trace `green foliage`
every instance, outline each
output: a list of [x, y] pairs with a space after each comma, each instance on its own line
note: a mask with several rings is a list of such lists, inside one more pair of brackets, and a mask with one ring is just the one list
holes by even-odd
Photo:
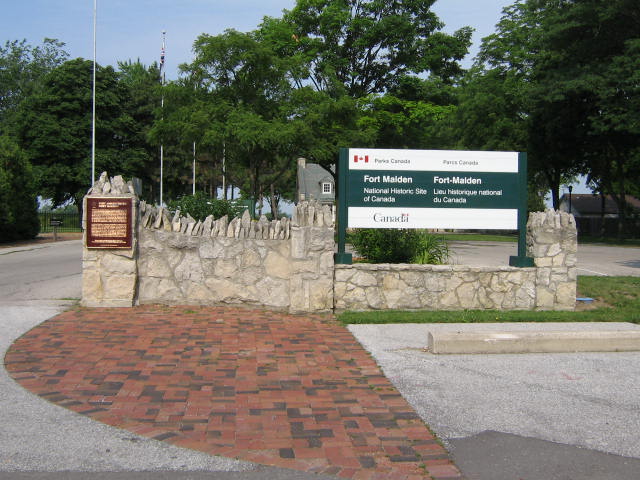
[[227, 181], [240, 188], [243, 195], [258, 199], [269, 197], [272, 210], [277, 211], [280, 198], [293, 199], [295, 187], [295, 159], [299, 154], [299, 145], [307, 140], [308, 130], [292, 111], [291, 97], [293, 90], [287, 76], [288, 64], [275, 53], [269, 44], [261, 40], [256, 32], [244, 33], [229, 30], [216, 36], [202, 35], [194, 43], [195, 59], [191, 64], [181, 66], [196, 91], [196, 118], [204, 128], [190, 129], [194, 117], [187, 111], [170, 113], [159, 123], [165, 134], [172, 129], [169, 125], [176, 125], [179, 132], [200, 131], [198, 143], [216, 158], [221, 159], [223, 150], [226, 163]]
[[462, 71], [458, 63], [466, 54], [471, 40], [471, 29], [466, 27], [450, 35], [441, 32], [442, 24], [431, 8], [434, 0], [422, 1], [392, 2], [377, 0], [297, 0], [295, 7], [284, 14], [282, 20], [268, 19], [262, 25], [263, 36], [273, 43], [281, 56], [297, 60], [297, 68], [292, 71], [294, 78], [301, 84], [308, 80], [317, 89], [336, 97], [344, 93], [353, 98], [360, 98], [370, 94], [383, 94], [401, 77], [408, 74], [427, 73], [451, 81]]
[[[146, 67], [138, 61], [134, 62], [129, 61], [118, 63], [117, 82], [122, 89], [123, 101], [119, 121], [121, 126], [118, 133], [121, 144], [122, 151], [121, 155], [122, 163], [117, 174], [140, 178], [142, 182], [142, 198], [151, 201], [155, 200], [155, 188], [159, 182], [158, 146], [148, 141], [148, 136], [155, 117], [155, 111], [160, 106], [161, 98], [159, 79], [159, 70], [156, 64]], [[101, 149], [100, 143], [97, 148]]]
[[560, 186], [576, 175], [586, 173], [597, 191], [613, 195], [621, 211], [625, 214], [625, 194], [635, 192], [640, 181], [640, 73], [640, 36], [638, 26], [638, 6], [636, 0], [586, 1], [553, 0], [521, 0], [504, 9], [494, 34], [484, 38], [476, 64], [463, 81], [456, 127], [462, 148], [528, 151], [530, 176], [535, 189], [551, 189], [554, 208], [558, 208]]
[[447, 139], [440, 139], [439, 123], [449, 118], [456, 109], [453, 105], [440, 106], [429, 102], [417, 100], [405, 100], [389, 94], [382, 96], [371, 96], [362, 103], [362, 113], [357, 124], [363, 129], [368, 129], [376, 132], [375, 147], [380, 148], [395, 148], [432, 149], [441, 147], [447, 143]]
[[434, 264], [439, 265], [446, 264], [450, 258], [450, 252], [445, 238], [441, 236], [431, 235], [424, 232], [420, 234], [420, 240], [415, 254], [412, 259], [412, 263], [421, 264]]
[[7, 136], [0, 136], [0, 242], [34, 238], [39, 233], [39, 225], [36, 195], [34, 187], [32, 170], [24, 152], [12, 141]]
[[536, 190], [551, 190], [555, 208], [559, 207], [559, 189], [566, 179], [580, 173], [582, 159], [571, 147], [579, 130], [579, 124], [564, 120], [574, 111], [570, 108], [557, 107], [551, 108], [542, 106], [539, 101], [539, 89], [545, 90], [546, 84], [537, 82], [536, 73], [546, 48], [545, 37], [548, 19], [555, 12], [557, 2], [553, 0], [525, 0], [504, 9], [502, 17], [496, 27], [496, 33], [484, 38], [475, 64], [464, 79], [456, 125], [459, 135], [461, 147], [484, 150], [528, 151], [530, 186]]
[[0, 46], [0, 131], [6, 131], [3, 124], [7, 118], [17, 107], [22, 100], [36, 90], [45, 74], [64, 62], [69, 55], [62, 50], [65, 44], [54, 39], [45, 38], [42, 45], [34, 47], [28, 44], [26, 40], [18, 41], [7, 41], [4, 47]]
[[185, 195], [175, 200], [168, 202], [169, 209], [174, 213], [179, 210], [183, 216], [189, 215], [196, 220], [202, 221], [211, 214], [216, 219], [228, 215], [230, 219], [239, 215], [245, 209], [241, 206], [239, 206], [235, 203], [230, 201], [212, 198], [201, 192], [196, 192], [196, 195]]
[[[76, 59], [64, 63], [50, 72], [44, 77], [38, 90], [22, 101], [15, 115], [14, 127], [19, 143], [28, 153], [36, 174], [39, 195], [52, 200], [55, 207], [72, 200], [80, 207], [82, 198], [91, 184], [92, 73], [93, 62], [81, 59]], [[149, 153], [141, 146], [141, 117], [136, 121], [136, 112], [129, 112], [126, 108], [135, 104], [131, 97], [131, 91], [112, 68], [98, 66], [96, 74], [96, 175], [103, 171], [114, 172], [126, 176], [143, 175], [148, 166]]]
[[372, 263], [404, 263], [439, 264], [446, 263], [449, 258], [449, 251], [446, 242], [443, 238], [430, 235], [420, 230], [408, 229], [356, 229], [350, 236], [349, 240], [357, 252]]
[[583, 172], [588, 174], [597, 191], [612, 195], [620, 212], [620, 234], [627, 214], [626, 194], [635, 189], [640, 180], [640, 36], [637, 1], [631, 0], [615, 0], [604, 2], [590, 1], [563, 2], [559, 8], [551, 9], [545, 25], [545, 48], [538, 63], [534, 77], [538, 86], [539, 110], [545, 109], [539, 117], [547, 130], [555, 135], [546, 135], [539, 144], [548, 145], [549, 136], [556, 141], [551, 146], [562, 160], [570, 153], [585, 161]]

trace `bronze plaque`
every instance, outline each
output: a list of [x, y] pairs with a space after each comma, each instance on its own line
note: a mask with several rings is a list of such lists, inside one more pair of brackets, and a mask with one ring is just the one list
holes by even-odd
[[86, 210], [86, 248], [117, 249], [132, 249], [132, 197], [87, 197]]

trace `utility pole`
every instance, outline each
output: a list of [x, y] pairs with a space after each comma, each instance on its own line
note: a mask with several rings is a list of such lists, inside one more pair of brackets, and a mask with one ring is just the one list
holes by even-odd
[[227, 201], [227, 196], [226, 175], [226, 154], [225, 143], [223, 140], [222, 159], [222, 181], [223, 199]]
[[93, 13], [93, 64], [92, 83], [93, 81], [92, 90], [92, 119], [91, 164], [91, 186], [95, 185], [95, 172], [96, 128], [96, 41], [97, 19], [97, 0], [94, 0]]
[[193, 167], [192, 190], [192, 194], [195, 195], [196, 191], [196, 143], [194, 140], [193, 145]]
[[[160, 66], [161, 86], [162, 90], [161, 97], [161, 107], [162, 115], [161, 119], [164, 119], [163, 111], [164, 107], [164, 96], [165, 74], [165, 70], [164, 66], [165, 60], [165, 39], [166, 31], [162, 30], [162, 44], [160, 62]], [[163, 142], [161, 138], [160, 153], [160, 201], [159, 205], [162, 206], [163, 204]]]

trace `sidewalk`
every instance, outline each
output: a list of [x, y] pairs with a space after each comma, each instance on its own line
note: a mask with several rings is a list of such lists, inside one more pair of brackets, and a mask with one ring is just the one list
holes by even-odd
[[63, 313], [22, 336], [9, 350], [5, 359], [6, 368], [21, 385], [49, 401], [102, 422], [147, 437], [215, 455], [236, 458], [268, 465], [356, 479], [431, 479], [462, 478], [448, 454], [352, 335], [329, 316], [296, 316], [257, 310], [210, 307], [179, 307], [147, 306], [126, 309], [80, 309]]

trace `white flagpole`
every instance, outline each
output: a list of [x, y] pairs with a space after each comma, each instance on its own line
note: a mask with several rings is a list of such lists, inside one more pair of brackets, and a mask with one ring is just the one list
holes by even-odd
[[222, 185], [223, 195], [223, 199], [227, 201], [227, 196], [226, 175], [226, 154], [225, 143], [223, 140], [222, 162], [222, 179], [223, 187]]
[[193, 182], [192, 194], [195, 195], [196, 191], [196, 143], [194, 140], [193, 145]]
[[[164, 64], [165, 58], [165, 37], [166, 31], [162, 30], [162, 41], [161, 60], [160, 64], [161, 84], [162, 88], [161, 101], [161, 106], [162, 112], [164, 107], [164, 91], [163, 89], [165, 82]], [[164, 205], [163, 204], [163, 144], [161, 141], [160, 152], [160, 206]], [[162, 120], [163, 118], [163, 112], [162, 114]]]
[[97, 0], [94, 0], [93, 15], [93, 70], [92, 79], [93, 83], [92, 88], [92, 132], [91, 165], [91, 185], [95, 185], [95, 165], [96, 121], [96, 41], [97, 19]]

